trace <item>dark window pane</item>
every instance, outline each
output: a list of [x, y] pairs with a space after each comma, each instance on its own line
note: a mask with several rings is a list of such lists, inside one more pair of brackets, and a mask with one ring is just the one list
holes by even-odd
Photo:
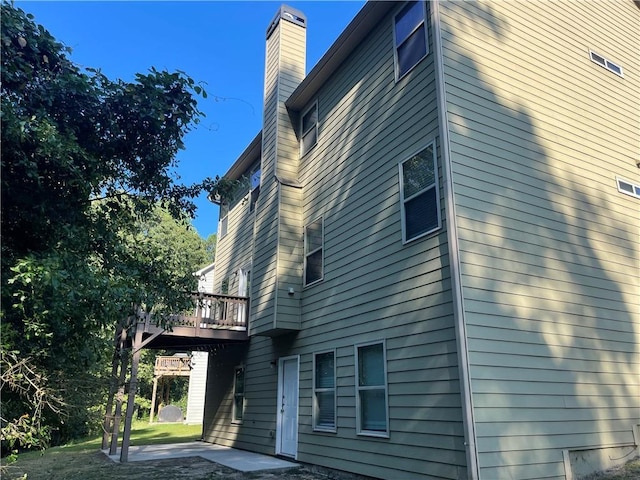
[[322, 220], [317, 221], [312, 223], [307, 226], [305, 231], [306, 235], [306, 253], [310, 253], [317, 249], [322, 247], [323, 243], [322, 232]]
[[302, 137], [302, 149], [301, 154], [304, 155], [316, 144], [317, 140], [317, 133], [316, 128], [312, 129]]
[[322, 427], [333, 428], [335, 427], [335, 398], [334, 391], [328, 391], [326, 392], [316, 392], [316, 398], [318, 411], [317, 413], [316, 426]]
[[236, 395], [234, 398], [234, 420], [239, 421], [241, 421], [243, 417], [243, 403], [244, 397], [241, 395]]
[[591, 52], [591, 59], [603, 66], [606, 66], [606, 63], [604, 58], [593, 52]]
[[434, 187], [413, 198], [405, 203], [405, 217], [406, 239], [408, 240], [434, 229], [438, 227], [438, 216], [436, 196], [436, 189]]
[[435, 184], [435, 169], [433, 157], [433, 151], [432, 147], [428, 147], [412, 158], [403, 163], [403, 190], [404, 198], [407, 199], [419, 192]]
[[334, 356], [333, 352], [328, 352], [326, 353], [316, 355], [315, 378], [316, 388], [334, 388]]
[[360, 391], [360, 404], [361, 426], [361, 430], [378, 431], [385, 432], [387, 428], [386, 421], [386, 404], [385, 391], [382, 389], [376, 389], [374, 390], [364, 390]]
[[611, 70], [618, 74], [621, 74], [622, 72], [621, 68], [617, 65], [611, 62], [607, 61], [607, 67]]
[[228, 224], [228, 217], [225, 216], [222, 220], [221, 223], [220, 233], [221, 237], [225, 236], [227, 234]]
[[618, 183], [621, 190], [633, 193], [633, 185], [623, 181], [619, 180]]
[[396, 33], [396, 46], [402, 43], [419, 24], [424, 20], [423, 5], [419, 2], [409, 2], [396, 17], [395, 31]]
[[424, 25], [423, 25], [410, 36], [402, 45], [398, 47], [397, 53], [398, 61], [398, 77], [402, 77], [406, 73], [424, 57], [425, 57], [427, 52]]
[[384, 356], [382, 343], [358, 348], [358, 380], [359, 386], [380, 386], [385, 384], [384, 371]]
[[256, 170], [251, 176], [251, 188], [254, 189], [260, 186], [261, 173], [261, 169]]
[[316, 125], [317, 121], [317, 108], [314, 106], [303, 116], [302, 121], [302, 133], [306, 133], [310, 129]]
[[322, 277], [322, 248], [316, 252], [312, 254], [307, 256], [307, 260], [305, 276], [305, 284], [309, 284], [321, 279]]
[[237, 371], [236, 369], [235, 390], [236, 394], [243, 394], [244, 392], [244, 370], [240, 369], [238, 369]]

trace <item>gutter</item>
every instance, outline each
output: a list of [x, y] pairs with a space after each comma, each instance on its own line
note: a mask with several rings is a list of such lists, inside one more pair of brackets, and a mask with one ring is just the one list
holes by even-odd
[[445, 212], [447, 224], [447, 236], [450, 260], [454, 316], [462, 401], [463, 405], [463, 423], [465, 434], [465, 438], [468, 478], [472, 480], [478, 480], [480, 476], [476, 438], [471, 381], [469, 370], [469, 357], [460, 265], [461, 265], [454, 191], [447, 110], [447, 104], [444, 71], [444, 58], [443, 54], [440, 9], [440, 0], [429, 2], [432, 6], [431, 25], [434, 41], [434, 57], [436, 73], [436, 88], [438, 107], [438, 120], [441, 142], [441, 152], [443, 163], [443, 167], [446, 177], [444, 184], [445, 192]]

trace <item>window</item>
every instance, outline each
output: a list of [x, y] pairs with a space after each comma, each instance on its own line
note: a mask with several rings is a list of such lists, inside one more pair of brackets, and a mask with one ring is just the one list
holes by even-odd
[[624, 180], [620, 178], [617, 178], [618, 191], [625, 194], [636, 197], [636, 198], [640, 198], [640, 185]]
[[439, 192], [435, 151], [435, 146], [432, 142], [425, 149], [400, 163], [400, 185], [403, 232], [403, 239], [405, 243], [428, 234], [440, 228]]
[[220, 234], [220, 238], [223, 238], [227, 233], [228, 225], [228, 221], [229, 205], [226, 203], [222, 203], [220, 206], [220, 224], [219, 228]]
[[622, 67], [616, 64], [602, 56], [596, 53], [597, 52], [590, 51], [590, 57], [592, 61], [596, 63], [610, 71], [622, 77], [623, 75]]
[[255, 205], [257, 201], [260, 192], [261, 176], [261, 169], [259, 165], [251, 174], [250, 179], [250, 212], [255, 211]]
[[380, 436], [388, 436], [389, 432], [388, 425], [387, 391], [385, 346], [383, 342], [356, 346], [356, 390], [357, 434]]
[[314, 386], [313, 409], [313, 422], [314, 430], [336, 432], [336, 401], [335, 378], [335, 353], [331, 351], [329, 352], [319, 353], [314, 355]]
[[305, 246], [305, 285], [309, 285], [322, 280], [323, 276], [323, 220], [320, 218], [305, 227], [305, 236], [304, 240]]
[[425, 18], [425, 2], [408, 2], [394, 18], [394, 39], [395, 53], [396, 79], [399, 80], [424, 58], [425, 58], [428, 52], [427, 34]]
[[243, 419], [244, 399], [245, 384], [244, 377], [245, 374], [243, 366], [235, 367], [234, 382], [234, 397], [233, 402], [232, 423], [242, 423]]
[[304, 156], [317, 142], [318, 134], [318, 107], [316, 101], [307, 111], [303, 113], [301, 120], [301, 129], [300, 156]]

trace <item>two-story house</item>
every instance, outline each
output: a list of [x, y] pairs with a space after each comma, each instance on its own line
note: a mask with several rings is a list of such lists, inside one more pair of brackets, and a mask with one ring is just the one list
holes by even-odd
[[380, 478], [569, 479], [637, 456], [640, 438], [640, 9], [634, 1], [586, 2], [489, 1], [368, 2], [314, 68], [305, 76], [305, 14], [284, 5], [267, 28], [263, 128], [224, 176], [241, 182], [235, 194], [221, 196], [214, 288], [217, 293], [250, 298], [234, 315], [248, 316], [248, 340], [211, 349], [203, 437], [207, 441]]

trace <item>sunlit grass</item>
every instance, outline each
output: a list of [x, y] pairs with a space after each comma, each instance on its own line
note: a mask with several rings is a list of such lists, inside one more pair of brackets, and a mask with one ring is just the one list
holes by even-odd
[[[202, 425], [190, 425], [178, 423], [158, 423], [150, 424], [147, 422], [139, 421], [133, 423], [132, 428], [130, 442], [131, 445], [145, 445], [171, 443], [181, 443], [195, 441], [201, 437], [202, 429]], [[96, 450], [101, 448], [102, 438], [90, 438], [78, 441], [59, 447], [54, 448], [69, 451]], [[118, 439], [120, 447], [122, 440], [122, 431]]]

